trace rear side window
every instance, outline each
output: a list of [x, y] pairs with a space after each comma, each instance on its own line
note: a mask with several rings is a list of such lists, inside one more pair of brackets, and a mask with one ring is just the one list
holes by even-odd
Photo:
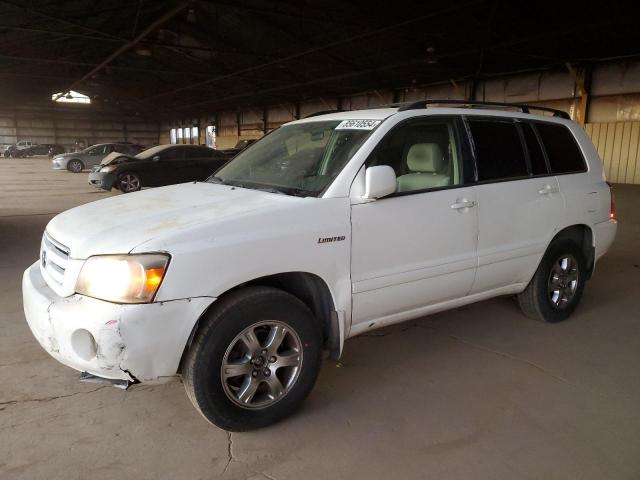
[[475, 148], [478, 173], [478, 181], [500, 180], [528, 176], [527, 167], [521, 140], [516, 124], [512, 122], [469, 119], [469, 125]]
[[544, 175], [548, 174], [547, 167], [541, 145], [531, 125], [524, 123], [522, 127], [523, 134], [528, 152], [531, 165], [532, 175]]
[[164, 160], [183, 160], [185, 151], [181, 148], [171, 148], [167, 150], [164, 150], [166, 151], [160, 153], [161, 158]]
[[187, 158], [192, 159], [211, 158], [213, 155], [213, 150], [209, 148], [205, 147], [196, 147], [187, 149]]
[[586, 167], [584, 159], [576, 141], [568, 128], [562, 125], [557, 125], [545, 123], [537, 123], [536, 128], [544, 145], [551, 169], [553, 174], [558, 174], [580, 172], [586, 171]]
[[194, 147], [195, 148], [190, 148], [186, 149], [186, 158], [189, 159], [195, 159], [200, 158], [204, 155], [200, 148]]

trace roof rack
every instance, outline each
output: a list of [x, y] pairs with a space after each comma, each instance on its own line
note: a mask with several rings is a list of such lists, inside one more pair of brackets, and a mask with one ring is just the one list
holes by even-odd
[[335, 110], [330, 110], [318, 111], [310, 114], [302, 118], [308, 118], [326, 114], [337, 113], [345, 112], [347, 110], [337, 109], [333, 109]]
[[552, 113], [554, 117], [557, 117], [565, 119], [571, 119], [568, 113], [561, 110], [533, 105], [511, 103], [461, 100], [422, 100], [399, 107], [398, 111], [402, 111], [422, 109], [428, 108], [429, 105], [460, 105], [472, 107], [490, 107], [513, 108], [519, 109], [523, 113], [529, 114], [531, 110], [538, 110]]

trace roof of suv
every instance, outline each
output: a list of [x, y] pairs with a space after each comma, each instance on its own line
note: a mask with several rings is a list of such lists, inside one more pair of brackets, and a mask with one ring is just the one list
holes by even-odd
[[[327, 112], [321, 112], [289, 123], [304, 123], [317, 121], [359, 119], [383, 120], [395, 114], [406, 111], [420, 111], [425, 113], [452, 114], [464, 114], [514, 117], [542, 120], [571, 120], [566, 112], [545, 107], [532, 105], [514, 104], [495, 102], [489, 102], [433, 100], [426, 100], [418, 102], [402, 104], [397, 104], [384, 108], [376, 108], [360, 110]], [[548, 113], [546, 115], [530, 114], [530, 110], [537, 110]]]

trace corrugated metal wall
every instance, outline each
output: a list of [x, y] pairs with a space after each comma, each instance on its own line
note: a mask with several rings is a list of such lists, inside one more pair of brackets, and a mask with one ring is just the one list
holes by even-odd
[[123, 119], [113, 115], [107, 115], [92, 111], [91, 107], [80, 105], [75, 107], [51, 109], [47, 111], [27, 108], [19, 109], [7, 112], [0, 109], [0, 143], [11, 144], [21, 140], [28, 140], [38, 143], [51, 143], [60, 144], [71, 151], [80, 144], [86, 146], [98, 143], [121, 141], [128, 141], [145, 145], [156, 145], [159, 141], [160, 127], [158, 123], [150, 122], [135, 118]]
[[605, 172], [609, 182], [617, 183], [640, 184], [640, 122], [624, 122], [590, 123], [585, 125], [585, 129], [596, 147], [604, 163]]

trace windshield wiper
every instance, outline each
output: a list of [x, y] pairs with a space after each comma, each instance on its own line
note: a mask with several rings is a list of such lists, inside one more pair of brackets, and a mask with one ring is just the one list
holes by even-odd
[[207, 179], [207, 183], [212, 183], [231, 186], [277, 194], [288, 195], [303, 197], [309, 196], [310, 192], [298, 188], [290, 187], [284, 187], [278, 188], [278, 187], [248, 183], [232, 180], [224, 180], [221, 178], [216, 176], [212, 176]]
[[209, 183], [226, 184], [224, 180], [223, 181], [220, 177], [214, 176], [210, 176], [206, 181]]
[[273, 187], [244, 187], [246, 188], [250, 188], [255, 190], [262, 191], [270, 193], [274, 193], [283, 195], [287, 194], [283, 191]]

